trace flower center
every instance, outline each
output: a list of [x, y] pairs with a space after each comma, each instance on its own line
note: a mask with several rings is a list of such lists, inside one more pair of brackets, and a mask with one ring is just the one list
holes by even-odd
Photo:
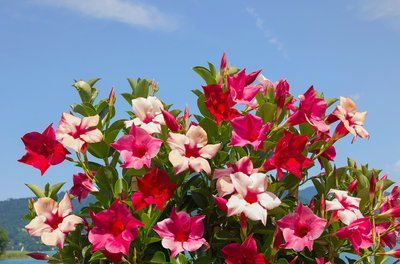
[[185, 155], [185, 156], [189, 158], [189, 157], [193, 157], [195, 158], [200, 157], [199, 150], [200, 152], [200, 148], [199, 148], [196, 146], [192, 146], [188, 144], [185, 144], [185, 150], [186, 148]]
[[181, 230], [179, 230], [177, 234], [175, 236], [175, 241], [182, 242], [187, 241], [188, 239], [188, 234], [185, 232]]
[[64, 218], [60, 217], [56, 214], [54, 215], [50, 216], [52, 217], [47, 217], [47, 219], [45, 223], [49, 225], [53, 230], [57, 229], [59, 224], [62, 223], [63, 219]]
[[257, 193], [256, 193], [249, 191], [248, 190], [246, 197], [244, 199], [250, 204], [252, 204], [258, 202], [258, 200]]
[[119, 221], [114, 222], [111, 228], [111, 231], [114, 236], [116, 236], [122, 233], [122, 232], [125, 228], [124, 223], [122, 221], [118, 220]]
[[137, 148], [135, 150], [135, 156], [140, 157], [140, 158], [144, 156], [145, 155], [147, 151], [146, 147], [142, 146], [137, 146]]
[[302, 237], [301, 238], [307, 235], [309, 231], [309, 228], [307, 226], [303, 225], [299, 225], [295, 230], [294, 235], [298, 237]]

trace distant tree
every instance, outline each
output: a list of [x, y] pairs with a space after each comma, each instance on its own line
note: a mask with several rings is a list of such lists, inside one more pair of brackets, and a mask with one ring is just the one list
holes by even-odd
[[7, 233], [1, 228], [0, 229], [0, 254], [1, 256], [4, 252], [8, 244], [9, 240]]

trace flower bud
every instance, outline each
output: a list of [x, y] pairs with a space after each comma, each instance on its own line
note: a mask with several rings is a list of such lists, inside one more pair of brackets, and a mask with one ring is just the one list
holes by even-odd
[[161, 110], [165, 123], [169, 129], [173, 132], [177, 132], [179, 129], [179, 125], [176, 119], [170, 112], [163, 110]]
[[349, 185], [348, 188], [348, 193], [352, 193], [356, 190], [358, 183], [358, 179], [354, 179]]
[[38, 252], [30, 252], [32, 253], [27, 253], [28, 256], [34, 259], [39, 260], [49, 260], [50, 257], [47, 254]]
[[109, 95], [108, 100], [108, 104], [111, 108], [115, 103], [116, 99], [114, 87], [112, 87], [112, 88]]

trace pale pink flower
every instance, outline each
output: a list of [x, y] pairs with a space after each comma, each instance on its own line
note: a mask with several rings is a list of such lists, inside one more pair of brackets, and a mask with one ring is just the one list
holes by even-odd
[[178, 174], [190, 168], [191, 169], [197, 172], [204, 171], [208, 174], [211, 174], [211, 169], [207, 160], [213, 158], [217, 153], [220, 148], [221, 143], [215, 144], [207, 144], [208, 140], [206, 131], [202, 127], [195, 125], [191, 125], [186, 135], [171, 132], [168, 137], [167, 142], [171, 149], [169, 155], [169, 159], [174, 168], [175, 174]]
[[236, 192], [229, 199], [227, 203], [228, 212], [227, 216], [237, 215], [243, 213], [250, 219], [256, 221], [260, 220], [265, 226], [267, 219], [267, 210], [270, 210], [279, 206], [281, 202], [275, 194], [266, 191], [266, 174], [260, 173], [255, 173], [249, 176], [241, 172], [238, 172], [230, 175]]
[[163, 106], [160, 100], [153, 96], [146, 97], [148, 98], [139, 97], [132, 100], [133, 113], [137, 116], [132, 120], [125, 122], [126, 127], [131, 127], [133, 124], [140, 127], [146, 131], [151, 134], [156, 133], [161, 133], [161, 125], [165, 124], [163, 115], [162, 114]]
[[43, 243], [49, 246], [55, 246], [61, 249], [63, 247], [66, 236], [71, 232], [75, 230], [76, 225], [83, 223], [83, 219], [75, 215], [71, 215], [73, 208], [68, 193], [66, 193], [63, 199], [58, 203], [54, 200], [47, 197], [38, 199], [34, 204], [34, 208], [37, 215], [25, 228], [31, 236], [40, 236]]
[[213, 180], [217, 179], [216, 185], [219, 196], [223, 197], [227, 195], [232, 194], [235, 190], [234, 186], [231, 179], [230, 175], [237, 172], [241, 172], [247, 175], [251, 175], [253, 173], [257, 172], [257, 170], [253, 168], [253, 165], [249, 157], [246, 156], [237, 161], [234, 165], [228, 164], [228, 168], [224, 169], [215, 169], [213, 176]]
[[371, 233], [372, 227], [369, 218], [360, 218], [350, 223], [350, 225], [344, 227], [337, 230], [336, 235], [339, 238], [345, 238], [349, 239], [356, 253], [359, 255], [359, 249], [361, 248], [365, 249], [370, 247], [373, 242], [371, 238]]
[[340, 103], [332, 113], [328, 117], [326, 121], [328, 124], [339, 120], [340, 122], [337, 126], [334, 132], [333, 138], [337, 140], [337, 139], [342, 137], [346, 135], [350, 132], [353, 136], [352, 142], [358, 137], [365, 138], [369, 138], [369, 133], [365, 130], [363, 126], [366, 118], [367, 112], [356, 112], [356, 105], [354, 101], [348, 97], [340, 97]]
[[56, 131], [56, 140], [62, 140], [63, 145], [71, 148], [77, 152], [85, 152], [87, 148], [87, 143], [95, 143], [103, 141], [103, 136], [100, 130], [96, 128], [99, 122], [99, 117], [98, 115], [80, 118], [70, 114], [64, 112], [61, 119], [58, 127]]
[[333, 194], [335, 198], [331, 201], [326, 201], [326, 211], [334, 211], [342, 222], [347, 225], [348, 225], [353, 221], [357, 219], [362, 218], [363, 216], [359, 209], [359, 205], [361, 200], [360, 198], [348, 196], [348, 192], [334, 189], [331, 189], [328, 194]]
[[143, 129], [134, 125], [133, 125], [130, 130], [129, 134], [123, 136], [114, 143], [110, 145], [119, 152], [125, 163], [120, 166], [123, 168], [129, 168], [140, 169], [144, 167], [150, 168], [151, 163], [151, 159], [155, 157], [158, 153], [160, 149], [162, 144], [162, 140], [154, 137], [150, 135]]
[[302, 251], [306, 247], [311, 251], [313, 248], [313, 241], [319, 237], [320, 237], [324, 230], [327, 222], [326, 220], [319, 217], [314, 214], [311, 209], [299, 203], [299, 205], [294, 212], [287, 215], [281, 219], [276, 222], [279, 227], [282, 231], [286, 243], [281, 246], [286, 249], [292, 249], [296, 251]]
[[99, 191], [94, 185], [92, 180], [84, 173], [73, 174], [73, 186], [70, 190], [70, 194], [74, 195], [74, 196], [78, 197], [78, 201], [80, 202], [84, 199], [92, 192], [97, 192]]
[[271, 123], [264, 124], [262, 119], [260, 117], [250, 114], [234, 118], [231, 122], [233, 129], [232, 134], [232, 138], [230, 144], [233, 146], [239, 146], [252, 145], [256, 151], [261, 147], [263, 147], [263, 144], [266, 138], [266, 134], [270, 129]]
[[185, 212], [176, 212], [174, 207], [169, 218], [159, 222], [152, 229], [160, 236], [162, 240], [161, 242], [163, 247], [171, 250], [172, 256], [174, 259], [180, 252], [187, 251], [191, 252], [197, 250], [203, 245], [209, 248], [209, 245], [203, 237], [204, 229], [204, 225], [202, 221], [205, 217], [205, 215], [189, 217], [191, 216]]

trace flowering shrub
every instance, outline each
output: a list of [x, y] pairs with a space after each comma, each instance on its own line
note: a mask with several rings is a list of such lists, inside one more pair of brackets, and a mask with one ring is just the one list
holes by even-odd
[[[346, 166], [338, 168], [333, 163], [336, 155], [335, 143], [350, 133], [354, 138], [368, 138], [369, 134], [363, 126], [367, 114], [357, 112], [355, 103], [349, 98], [341, 96], [339, 105], [333, 106], [338, 99], [326, 98], [311, 87], [296, 99], [290, 92], [289, 84], [284, 79], [273, 83], [256, 71], [250, 73], [228, 65], [224, 54], [219, 71], [210, 62], [207, 68], [199, 66], [193, 69], [206, 81], [202, 89], [194, 90], [199, 111], [192, 115], [187, 108], [182, 112], [163, 102], [155, 96], [158, 87], [154, 82], [143, 79], [129, 80], [131, 91], [121, 95], [132, 108], [125, 120], [115, 120], [115, 93], [113, 88], [108, 98], [98, 100], [97, 79], [74, 83], [82, 102], [71, 106], [71, 113], [63, 113], [56, 131], [50, 124], [43, 133], [31, 132], [22, 137], [27, 152], [19, 161], [39, 169], [42, 175], [52, 166], [67, 161], [76, 167], [73, 185], [60, 201], [59, 191], [64, 183], [42, 187], [26, 184], [38, 198], [29, 202], [29, 212], [25, 218], [31, 221], [25, 228], [31, 236], [40, 236], [44, 244], [58, 248], [53, 257], [40, 253], [30, 253], [31, 257], [55, 263], [103, 263], [108, 262], [141, 263], [343, 263], [346, 259], [351, 263], [383, 263], [388, 256], [400, 257], [400, 250], [394, 249], [399, 228], [400, 206], [400, 188], [396, 187], [389, 193], [392, 182], [378, 170], [369, 169], [367, 165], [358, 166], [351, 158]], [[316, 194], [305, 202], [299, 201], [299, 188], [306, 183], [314, 184]], [[73, 211], [71, 199], [85, 200], [89, 195], [93, 197], [90, 203], [79, 212]]]

